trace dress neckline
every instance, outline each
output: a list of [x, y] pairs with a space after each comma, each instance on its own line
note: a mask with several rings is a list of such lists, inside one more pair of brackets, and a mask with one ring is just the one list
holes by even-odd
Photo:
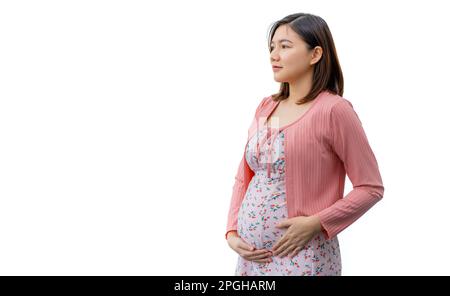
[[[305, 112], [292, 122], [282, 127], [272, 127], [268, 125], [268, 121], [270, 117], [275, 110], [278, 105], [280, 104], [281, 100], [275, 103], [265, 120], [264, 125], [268, 128], [272, 130], [283, 130], [295, 124], [303, 119], [315, 106], [320, 96], [324, 94], [325, 90], [324, 90], [316, 96], [316, 97], [312, 102], [310, 106]], [[271, 101], [273, 97], [274, 96], [271, 96]]]

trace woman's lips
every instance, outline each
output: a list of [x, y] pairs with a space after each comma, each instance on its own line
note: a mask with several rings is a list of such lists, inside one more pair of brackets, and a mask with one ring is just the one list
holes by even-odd
[[281, 67], [272, 67], [274, 72], [277, 72], [281, 70], [283, 68]]

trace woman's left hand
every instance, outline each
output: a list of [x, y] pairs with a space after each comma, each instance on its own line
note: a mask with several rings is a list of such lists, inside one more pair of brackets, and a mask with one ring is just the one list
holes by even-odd
[[310, 241], [312, 237], [322, 231], [322, 227], [319, 218], [316, 216], [299, 216], [293, 218], [287, 219], [281, 222], [276, 225], [277, 228], [288, 227], [287, 231], [285, 233], [277, 243], [273, 246], [272, 251], [274, 256], [280, 255], [281, 258], [290, 253], [289, 257], [292, 258], [303, 248], [306, 243]]

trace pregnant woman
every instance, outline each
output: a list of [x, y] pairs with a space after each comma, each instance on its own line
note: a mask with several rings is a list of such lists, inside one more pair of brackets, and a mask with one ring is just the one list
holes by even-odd
[[[279, 93], [264, 98], [257, 107], [236, 177], [228, 215], [228, 221], [225, 236], [229, 245], [239, 256], [234, 275], [341, 275], [342, 270], [339, 244], [337, 235], [360, 217], [383, 197], [384, 189], [377, 162], [359, 118], [350, 102], [343, 97], [343, 78], [330, 31], [322, 18], [309, 14], [292, 14], [275, 23], [270, 34], [270, 56], [276, 82], [282, 82]], [[353, 190], [343, 197], [346, 174], [353, 184]]]

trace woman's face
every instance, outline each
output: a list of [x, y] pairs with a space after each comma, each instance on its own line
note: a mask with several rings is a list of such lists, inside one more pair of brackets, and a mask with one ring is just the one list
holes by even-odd
[[287, 25], [281, 25], [276, 29], [270, 47], [271, 50], [270, 55], [271, 64], [282, 67], [282, 68], [274, 72], [274, 77], [277, 82], [292, 82], [297, 80], [313, 69], [315, 63], [318, 61], [317, 56], [314, 56], [314, 50], [307, 50], [307, 44]]

